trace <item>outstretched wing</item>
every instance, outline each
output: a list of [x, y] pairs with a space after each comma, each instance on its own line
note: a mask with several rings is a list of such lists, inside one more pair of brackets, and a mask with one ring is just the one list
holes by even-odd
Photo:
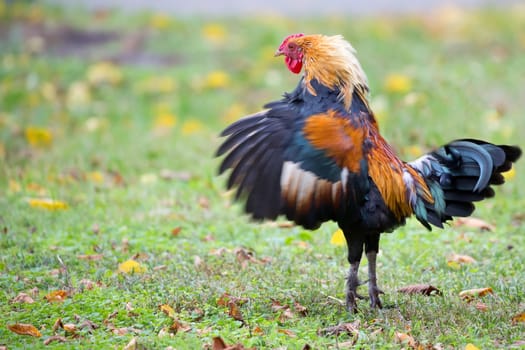
[[217, 151], [218, 156], [225, 155], [219, 170], [220, 174], [231, 168], [227, 188], [237, 188], [236, 198], [243, 198], [246, 202], [245, 210], [257, 219], [274, 219], [281, 214], [307, 228], [317, 228], [323, 221], [340, 219], [346, 212], [356, 210], [368, 190], [367, 166], [363, 152], [364, 129], [352, 122], [349, 114], [333, 109], [313, 114], [306, 113], [291, 102], [291, 97], [287, 95], [283, 100], [266, 105], [269, 109], [244, 118], [231, 125], [221, 133], [226, 139]]

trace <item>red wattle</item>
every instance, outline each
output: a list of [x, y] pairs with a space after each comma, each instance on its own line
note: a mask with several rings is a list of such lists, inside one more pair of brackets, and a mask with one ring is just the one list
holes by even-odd
[[302, 68], [302, 60], [298, 60], [292, 59], [293, 58], [287, 56], [285, 59], [285, 62], [287, 66], [290, 71], [296, 74], [300, 73], [300, 72]]

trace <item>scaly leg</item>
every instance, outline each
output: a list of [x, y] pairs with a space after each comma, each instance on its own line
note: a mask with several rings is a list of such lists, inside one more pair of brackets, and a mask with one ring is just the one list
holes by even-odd
[[363, 250], [364, 241], [360, 235], [352, 236], [343, 230], [345, 233], [345, 237], [347, 241], [348, 251], [348, 259], [350, 266], [346, 287], [346, 306], [348, 311], [355, 314], [357, 311], [357, 299], [363, 299], [357, 292], [357, 287], [360, 285], [358, 277], [358, 272]]
[[382, 304], [378, 294], [385, 294], [377, 287], [376, 263], [376, 259], [379, 248], [379, 244], [380, 234], [370, 234], [366, 236], [365, 245], [365, 251], [367, 256], [368, 262], [368, 274], [369, 278], [368, 285], [368, 289], [370, 300], [370, 304], [372, 308], [382, 308]]
[[382, 304], [378, 294], [384, 294], [384, 292], [379, 289], [377, 285], [376, 266], [376, 261], [377, 251], [370, 251], [366, 253], [368, 261], [368, 274], [369, 278], [368, 285], [368, 289], [370, 300], [370, 306], [373, 308], [377, 307], [378, 308], [382, 308]]

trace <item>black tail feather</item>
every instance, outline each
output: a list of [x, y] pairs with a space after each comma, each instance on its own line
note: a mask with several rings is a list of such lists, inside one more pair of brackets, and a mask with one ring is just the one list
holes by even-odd
[[426, 222], [441, 228], [443, 223], [455, 216], [462, 217], [471, 215], [475, 208], [473, 202], [480, 201], [494, 196], [494, 191], [491, 185], [500, 185], [504, 183], [505, 179], [502, 173], [512, 169], [512, 163], [518, 160], [522, 152], [518, 146], [496, 145], [484, 141], [472, 139], [463, 139], [451, 142], [415, 161], [410, 164], [422, 174], [430, 188], [434, 188], [433, 194], [434, 203], [425, 202], [426, 212], [415, 212], [418, 219], [425, 224]]

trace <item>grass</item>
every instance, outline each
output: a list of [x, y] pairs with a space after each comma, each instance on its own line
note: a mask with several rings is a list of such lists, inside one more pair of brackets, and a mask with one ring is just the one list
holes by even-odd
[[[396, 342], [396, 332], [407, 333], [425, 347], [463, 348], [470, 343], [480, 348], [507, 348], [525, 338], [524, 323], [512, 323], [512, 317], [525, 309], [525, 263], [521, 255], [525, 246], [523, 161], [496, 198], [479, 205], [475, 215], [495, 225], [492, 233], [465, 226], [427, 232], [414, 221], [392, 234], [383, 235], [379, 260], [380, 285], [385, 291], [383, 310], [370, 310], [365, 301], [360, 303], [361, 314], [349, 315], [336, 300], [344, 298], [344, 278], [347, 268], [345, 248], [329, 243], [336, 226], [329, 222], [315, 232], [250, 222], [224, 190], [224, 178], [215, 176], [219, 160], [212, 156], [220, 141], [217, 133], [231, 121], [294, 88], [297, 80], [272, 53], [283, 37], [294, 32], [342, 33], [352, 42], [369, 77], [373, 103], [385, 135], [406, 160], [451, 139], [468, 136], [519, 145], [525, 137], [523, 72], [525, 39], [521, 29], [525, 14], [522, 7], [500, 12], [441, 11], [431, 17], [290, 19], [262, 17], [239, 19], [183, 19], [154, 14], [91, 13], [17, 4], [0, 6], [0, 154], [0, 288], [3, 301], [0, 305], [0, 343], [11, 348], [123, 348], [134, 336], [145, 348], [200, 348], [219, 335], [226, 343], [261, 348], [343, 348], [354, 342], [357, 349], [385, 349], [412, 346]], [[67, 40], [67, 29], [116, 35], [118, 39], [81, 44]], [[444, 293], [439, 297], [404, 295], [395, 290], [414, 283], [431, 283]], [[358, 335], [322, 336], [317, 331], [344, 322], [360, 322]], [[467, 304], [457, 295], [461, 290], [490, 286], [495, 293]], [[5, 327], [17, 323], [31, 323], [43, 333], [41, 338], [17, 335]], [[141, 273], [120, 273], [118, 265], [132, 258], [147, 270]], [[470, 254], [477, 262], [450, 266], [446, 259], [451, 253]], [[235, 320], [220, 298], [228, 293], [245, 321]], [[64, 302], [49, 303], [44, 297], [56, 289], [70, 292]], [[74, 334], [52, 329], [57, 318], [78, 328]], [[31, 206], [30, 199], [52, 198], [49, 209]], [[19, 292], [32, 295], [35, 303], [12, 303]], [[176, 319], [187, 328], [163, 337]], [[43, 343], [55, 333], [66, 336], [66, 342]], [[293, 309], [294, 302], [307, 308], [306, 317]], [[169, 317], [158, 306], [167, 304], [175, 310]], [[97, 329], [79, 328], [87, 319], [97, 325]], [[118, 63], [109, 67], [98, 63], [108, 59]], [[242, 258], [242, 252], [252, 252], [253, 258]], [[395, 82], [388, 88], [387, 76]]]

